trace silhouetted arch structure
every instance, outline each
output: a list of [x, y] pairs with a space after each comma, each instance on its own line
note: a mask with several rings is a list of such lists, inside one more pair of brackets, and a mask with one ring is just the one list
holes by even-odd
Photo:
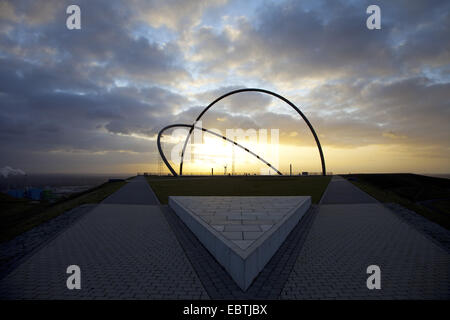
[[[280, 175], [282, 175], [282, 173], [268, 162], [247, 148], [232, 140], [227, 138], [224, 136], [212, 131], [205, 128], [194, 126], [194, 129], [198, 129], [216, 136], [233, 144], [249, 153], [264, 163], [271, 168]], [[160, 154], [163, 161], [174, 176], [177, 176], [177, 174], [167, 160], [161, 146], [160, 140], [163, 132], [171, 128], [180, 127], [187, 127], [191, 129], [192, 125], [184, 124], [175, 124], [164, 127], [158, 134], [157, 142], [158, 150]]]
[[[320, 142], [316, 133], [314, 129], [309, 121], [303, 113], [291, 102], [289, 100], [278, 94], [268, 90], [256, 88], [244, 88], [229, 92], [221, 96], [208, 105], [198, 116], [195, 121], [192, 125], [187, 125], [183, 124], [179, 125], [174, 125], [166, 127], [161, 130], [158, 135], [158, 149], [163, 160], [166, 165], [173, 175], [176, 176], [178, 175], [168, 162], [163, 153], [160, 144], [160, 139], [162, 132], [171, 127], [177, 126], [190, 127], [190, 129], [183, 146], [180, 164], [179, 175], [182, 175], [183, 163], [184, 156], [187, 144], [194, 129], [199, 127], [196, 126], [197, 123], [210, 108], [215, 104], [226, 97], [236, 94], [244, 92], [257, 92], [267, 94], [275, 97], [285, 102], [297, 112], [302, 118], [308, 126], [310, 130], [313, 135], [316, 142], [321, 160], [322, 170], [322, 174], [326, 176], [326, 170], [324, 157]], [[210, 131], [202, 128], [203, 131], [212, 132]], [[260, 157], [251, 152], [251, 153], [261, 159]], [[236, 144], [236, 142], [227, 140]], [[274, 169], [280, 174], [281, 174], [278, 170]], [[250, 152], [248, 149], [246, 151]]]

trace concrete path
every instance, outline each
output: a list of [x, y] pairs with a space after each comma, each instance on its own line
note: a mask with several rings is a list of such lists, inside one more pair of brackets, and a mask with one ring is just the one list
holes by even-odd
[[147, 182], [145, 176], [137, 176], [123, 187], [103, 201], [102, 203], [107, 204], [130, 204], [153, 205], [158, 205], [159, 201]]
[[[250, 297], [235, 290], [230, 281], [219, 281], [222, 269], [207, 252], [200, 259], [197, 253], [205, 251], [193, 238], [191, 244], [187, 241], [190, 230], [180, 231], [175, 216], [164, 217], [162, 206], [154, 205], [158, 201], [143, 177], [137, 177], [25, 260], [14, 270], [0, 281], [0, 299], [194, 299], [232, 297]], [[303, 220], [291, 234], [282, 251], [278, 252], [255, 281], [253, 296], [261, 298], [310, 299], [450, 299], [450, 254], [375, 200], [348, 182], [338, 177], [332, 180], [321, 204], [307, 224]], [[369, 290], [366, 286], [366, 268], [370, 265], [378, 265], [381, 269], [381, 290]], [[66, 286], [67, 277], [66, 270], [69, 265], [78, 265], [81, 269], [81, 290], [68, 290]], [[208, 292], [215, 293], [209, 297]]]
[[[425, 236], [385, 207], [342, 178], [333, 178], [314, 222], [298, 258], [281, 294], [282, 299], [450, 299], [450, 256], [447, 251]], [[381, 270], [381, 290], [369, 290], [366, 285], [367, 276], [366, 270], [369, 265], [378, 265]]]
[[338, 176], [334, 176], [330, 182], [321, 202], [321, 204], [338, 204], [361, 203], [377, 203], [378, 201], [370, 196], [366, 193], [362, 191], [344, 178]]
[[[26, 260], [0, 282], [0, 299], [200, 299], [208, 296], [161, 211], [159, 206], [140, 205], [108, 204], [114, 201], [120, 202], [135, 201], [142, 202], [149, 201], [150, 187], [142, 185], [143, 179], [138, 177], [94, 209]], [[66, 283], [68, 276], [65, 271], [69, 265], [78, 265], [81, 270], [81, 290], [67, 290]]]

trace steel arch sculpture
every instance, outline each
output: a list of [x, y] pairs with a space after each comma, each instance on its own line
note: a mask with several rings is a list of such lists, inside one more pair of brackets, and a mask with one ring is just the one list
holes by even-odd
[[[196, 127], [197, 122], [201, 119], [204, 114], [215, 104], [221, 100], [229, 96], [240, 93], [245, 92], [258, 92], [270, 95], [275, 97], [281, 100], [286, 103], [296, 111], [302, 118], [305, 122], [309, 128], [316, 142], [318, 148], [321, 161], [322, 170], [322, 174], [326, 176], [326, 169], [324, 157], [321, 145], [318, 137], [314, 129], [309, 121], [303, 113], [294, 104], [284, 97], [274, 92], [268, 90], [256, 88], [244, 88], [229, 92], [221, 96], [212, 102], [201, 112], [192, 125], [181, 125], [184, 126], [190, 127], [190, 129], [183, 146], [181, 157], [179, 173], [180, 177], [182, 175], [183, 163], [184, 156], [187, 144], [193, 131]], [[159, 141], [161, 134], [161, 130], [158, 136], [158, 147], [160, 154], [168, 168], [174, 176], [178, 175], [173, 169], [167, 161], [161, 150]], [[162, 131], [169, 128], [165, 127]]]
[[[198, 129], [216, 136], [220, 138], [233, 144], [249, 153], [264, 163], [269, 167], [274, 170], [277, 174], [282, 175], [280, 171], [258, 155], [251, 151], [247, 148], [232, 140], [227, 138], [224, 136], [212, 131], [205, 128], [194, 126], [194, 129]], [[164, 127], [160, 131], [157, 138], [157, 147], [163, 161], [168, 168], [175, 177], [177, 174], [168, 161], [162, 149], [161, 145], [160, 140], [162, 136], [163, 132], [171, 128], [180, 127], [187, 127], [191, 129], [192, 125], [184, 124], [175, 124]]]

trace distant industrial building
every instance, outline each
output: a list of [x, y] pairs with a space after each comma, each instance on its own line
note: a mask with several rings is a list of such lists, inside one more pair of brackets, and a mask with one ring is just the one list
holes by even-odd
[[7, 193], [9, 196], [16, 198], [24, 198], [25, 196], [25, 194], [24, 190], [16, 189], [11, 189], [13, 190], [8, 190]]
[[43, 190], [39, 188], [25, 188], [23, 189], [11, 189], [6, 192], [9, 196], [16, 198], [27, 198], [36, 201], [45, 200], [43, 199], [47, 200], [51, 198], [52, 194], [50, 190]]

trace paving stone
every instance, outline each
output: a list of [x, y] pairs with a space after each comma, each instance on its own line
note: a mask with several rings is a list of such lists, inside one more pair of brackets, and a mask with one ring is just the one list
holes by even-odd
[[137, 176], [129, 182], [124, 186], [108, 197], [101, 203], [106, 204], [130, 204], [153, 205], [158, 205], [160, 204], [158, 199], [151, 188], [147, 182], [146, 178], [143, 176]]
[[7, 242], [0, 244], [0, 280], [8, 274], [34, 252], [39, 249], [50, 241], [60, 233], [71, 226], [97, 205], [94, 204], [86, 204], [73, 209], [62, 214], [48, 221], [43, 223]]
[[266, 231], [270, 229], [270, 228], [274, 226], [272, 224], [268, 225], [266, 225], [262, 224], [264, 225], [259, 225], [259, 227], [262, 231]]
[[240, 232], [247, 231], [262, 231], [262, 230], [259, 225], [244, 225], [241, 224], [237, 225], [228, 225], [224, 226], [224, 230], [227, 231], [242, 231]]
[[[227, 227], [229, 226], [219, 225], [211, 225], [213, 228], [220, 232], [224, 231], [226, 227]], [[227, 229], [226, 231], [237, 231], [235, 230], [231, 230]]]
[[227, 219], [230, 220], [239, 220], [239, 221], [243, 220], [243, 218], [241, 214], [229, 214], [228, 216], [227, 214]]
[[[0, 281], [0, 299], [131, 299], [144, 297], [148, 299], [156, 298], [165, 299], [177, 299], [180, 292], [185, 299], [208, 298], [207, 294], [184, 252], [158, 206], [144, 205], [100, 204], [43, 247], [31, 255]], [[68, 290], [66, 286], [67, 277], [66, 268], [73, 263], [81, 268], [81, 290]]]
[[243, 239], [246, 240], [255, 240], [259, 238], [260, 236], [264, 234], [264, 232], [254, 232], [248, 231], [250, 232], [243, 232]]
[[[364, 196], [355, 196], [352, 201], [351, 193], [354, 188], [345, 186], [350, 182], [338, 179], [339, 187], [327, 191], [328, 201], [338, 202], [332, 190], [339, 190], [336, 194], [342, 194], [342, 189], [347, 189], [349, 194], [344, 195], [344, 203], [321, 205], [316, 218], [293, 269], [281, 293], [281, 299], [307, 299], [314, 298], [339, 299], [450, 299], [450, 256], [449, 252], [380, 203], [374, 202]], [[366, 270], [368, 265], [379, 265], [381, 272], [381, 290], [369, 290], [366, 285], [367, 275]]]
[[256, 219], [258, 220], [246, 220], [242, 221], [242, 224], [257, 225], [266, 225], [270, 224], [272, 225], [276, 223], [278, 221], [276, 220], [262, 220]]
[[240, 247], [240, 248], [245, 250], [246, 249], [255, 241], [245, 240], [233, 240], [231, 241]]
[[[131, 215], [132, 220], [106, 214], [101, 218], [94, 219], [88, 214], [82, 219], [93, 219], [94, 225], [84, 225], [77, 221], [56, 238], [23, 260], [15, 269], [0, 281], [0, 299], [111, 299], [179, 299], [183, 297], [189, 299], [423, 299], [450, 299], [450, 269], [448, 245], [450, 234], [406, 209], [393, 205], [391, 210], [375, 213], [363, 205], [356, 214], [352, 210], [321, 207], [320, 213], [314, 207], [303, 218], [249, 288], [244, 293], [190, 231], [167, 206], [161, 206], [165, 214], [152, 209], [149, 218], [147, 214]], [[65, 269], [71, 257], [81, 262], [83, 289], [79, 292], [69, 292], [65, 286], [66, 278]], [[382, 290], [368, 290], [365, 286], [367, 265], [379, 263], [382, 270]], [[221, 227], [238, 224], [266, 228], [276, 223], [276, 219], [231, 221], [219, 219]], [[264, 204], [264, 210], [256, 210], [246, 207], [246, 203], [240, 203], [233, 210], [242, 209], [241, 214], [268, 215]], [[350, 196], [344, 195], [343, 205], [355, 203], [358, 199], [375, 204], [370, 198]], [[227, 205], [225, 200], [216, 216], [227, 216]], [[35, 237], [29, 236], [27, 241], [40, 241], [41, 233]], [[244, 240], [234, 240], [243, 246], [252, 244]], [[330, 194], [329, 201], [333, 203], [337, 198]], [[133, 211], [126, 210], [128, 218]], [[11, 246], [10, 252], [14, 252], [16, 246]], [[207, 208], [215, 207], [212, 202]], [[84, 274], [86, 268], [91, 271]]]
[[241, 232], [229, 232], [225, 231], [220, 233], [228, 239], [233, 240], [242, 240], [243, 238], [243, 233]]

